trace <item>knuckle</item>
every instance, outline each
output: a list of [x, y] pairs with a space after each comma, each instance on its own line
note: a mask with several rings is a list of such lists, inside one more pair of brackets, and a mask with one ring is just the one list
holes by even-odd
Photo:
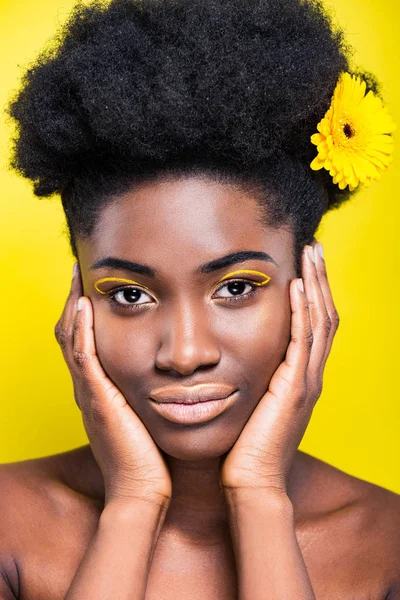
[[309, 349], [312, 347], [314, 340], [314, 336], [312, 331], [311, 328], [308, 328], [306, 332], [305, 339], [306, 344], [308, 349]]
[[81, 371], [85, 373], [87, 372], [90, 360], [90, 358], [87, 353], [86, 353], [79, 349], [75, 348], [74, 347], [73, 354], [73, 358], [75, 363], [80, 370]]
[[322, 329], [324, 337], [327, 338], [329, 337], [330, 332], [332, 328], [332, 322], [328, 314], [328, 312], [323, 322]]
[[77, 314], [73, 322], [73, 332], [74, 338], [76, 338], [78, 334], [80, 326], [80, 323], [79, 314]]
[[57, 340], [62, 350], [65, 351], [67, 348], [69, 341], [69, 337], [68, 332], [64, 329], [60, 328], [60, 330], [59, 328], [56, 335], [57, 339]]
[[335, 310], [334, 310], [330, 318], [335, 328], [337, 329], [340, 323], [340, 318], [338, 312]]
[[321, 396], [323, 389], [323, 385], [322, 378], [320, 375], [316, 375], [313, 381], [312, 388], [312, 392], [311, 394], [315, 401], [316, 403], [317, 399]]
[[54, 334], [56, 338], [57, 339], [58, 339], [58, 335], [61, 327], [61, 317], [57, 322], [54, 328]]
[[315, 397], [316, 401], [321, 395], [323, 390], [323, 384], [321, 381], [317, 383]]
[[314, 312], [317, 310], [317, 306], [315, 302], [311, 299], [308, 299], [307, 302], [307, 308], [309, 312]]

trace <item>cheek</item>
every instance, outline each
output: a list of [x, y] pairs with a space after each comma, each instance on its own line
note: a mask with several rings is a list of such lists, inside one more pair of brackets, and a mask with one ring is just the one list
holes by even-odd
[[248, 324], [251, 331], [253, 352], [257, 353], [261, 360], [263, 355], [272, 359], [274, 357], [281, 362], [285, 355], [290, 339], [291, 317], [291, 312], [289, 302], [281, 298], [278, 302], [268, 306], [262, 313], [257, 323]]
[[[221, 350], [223, 363], [225, 354], [230, 367], [252, 388], [268, 384], [272, 375], [284, 358], [290, 339], [291, 312], [289, 295], [278, 294], [266, 303], [249, 309], [235, 309], [229, 312], [229, 318], [220, 319], [215, 323], [214, 340]], [[161, 341], [157, 338], [158, 326], [150, 327], [148, 320], [132, 317], [113, 316], [107, 311], [95, 307], [94, 326], [97, 355], [104, 370], [122, 392], [132, 390], [132, 385], [140, 387], [144, 385], [154, 366], [155, 357]]]
[[229, 331], [229, 335], [224, 338], [224, 348], [230, 356], [238, 371], [242, 373], [252, 391], [253, 396], [263, 392], [268, 385], [273, 374], [284, 359], [291, 335], [291, 311], [289, 295], [277, 294], [275, 298], [271, 298], [264, 304], [259, 306], [257, 310], [241, 311], [241, 318], [237, 321], [236, 326]]
[[123, 391], [129, 379], [129, 387], [137, 381], [143, 381], [143, 377], [147, 376], [151, 365], [149, 361], [154, 360], [154, 342], [152, 336], [152, 331], [147, 328], [144, 332], [140, 326], [132, 327], [132, 318], [114, 317], [105, 311], [99, 310], [95, 313], [94, 326], [97, 355], [103, 368], [116, 385]]

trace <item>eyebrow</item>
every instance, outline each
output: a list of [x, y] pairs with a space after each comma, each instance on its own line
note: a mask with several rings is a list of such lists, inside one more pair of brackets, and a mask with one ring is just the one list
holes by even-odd
[[[239, 263], [245, 262], [249, 260], [261, 260], [272, 263], [279, 267], [277, 262], [267, 253], [259, 251], [237, 251], [203, 264], [196, 269], [196, 273], [202, 273], [204, 274], [220, 270], [229, 266]], [[90, 270], [95, 270], [106, 267], [127, 271], [154, 278], [157, 277], [157, 271], [150, 266], [114, 257], [105, 257], [95, 262], [90, 268]]]

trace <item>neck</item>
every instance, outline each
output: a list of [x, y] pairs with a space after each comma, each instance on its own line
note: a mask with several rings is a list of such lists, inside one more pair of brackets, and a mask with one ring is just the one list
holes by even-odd
[[226, 530], [227, 518], [224, 494], [219, 483], [219, 468], [220, 458], [191, 461], [185, 461], [164, 455], [171, 475], [172, 487], [173, 492], [165, 523], [167, 527], [187, 533], [190, 538], [204, 537], [209, 541], [214, 535], [218, 536]]
[[[173, 494], [164, 525], [166, 530], [186, 536], [192, 540], [204, 540], [211, 541], [225, 534], [228, 525], [224, 494], [219, 484], [219, 468], [220, 458], [191, 461], [180, 460], [164, 454], [171, 476]], [[69, 487], [89, 497], [102, 507], [104, 503], [104, 485], [101, 472], [94, 458], [90, 445], [86, 445], [63, 454], [61, 466], [63, 480]], [[289, 478], [288, 495], [294, 505], [299, 492], [304, 473], [303, 453], [298, 450]]]

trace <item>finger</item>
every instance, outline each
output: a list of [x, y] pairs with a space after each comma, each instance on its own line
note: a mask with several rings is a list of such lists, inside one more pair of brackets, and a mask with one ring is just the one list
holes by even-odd
[[79, 297], [83, 294], [83, 288], [78, 263], [75, 263], [74, 272], [68, 297], [61, 317], [56, 326], [56, 337], [68, 366], [71, 367], [72, 363], [72, 341], [73, 323]]
[[303, 254], [303, 273], [305, 289], [308, 303], [312, 330], [313, 332], [313, 341], [308, 368], [308, 374], [311, 382], [318, 383], [318, 388], [322, 388], [322, 383], [323, 363], [327, 345], [331, 329], [331, 323], [320, 284], [315, 262], [314, 251], [314, 247], [306, 245]]
[[295, 389], [300, 400], [306, 395], [306, 385], [307, 381], [306, 374], [313, 342], [313, 336], [306, 295], [305, 292], [300, 290], [297, 283], [302, 279], [293, 279], [290, 285], [290, 295], [292, 311], [291, 328], [291, 339], [286, 354], [285, 363], [288, 367], [288, 374], [285, 378], [290, 390]]
[[79, 299], [78, 308], [73, 325], [73, 348], [72, 353], [74, 365], [78, 375], [76, 380], [78, 389], [80, 393], [80, 407], [83, 413], [97, 421], [103, 423], [111, 416], [110, 410], [128, 405], [122, 394], [107, 376], [98, 359], [95, 344], [93, 324], [93, 309], [89, 298], [83, 296]]
[[333, 299], [330, 286], [328, 280], [325, 260], [321, 256], [317, 250], [316, 255], [316, 268], [321, 290], [323, 295], [326, 308], [331, 323], [331, 327], [327, 341], [325, 352], [323, 360], [323, 365], [325, 366], [328, 357], [332, 346], [333, 340], [339, 325], [340, 321]]
[[[69, 296], [68, 297], [64, 305], [64, 307], [61, 315], [55, 326], [54, 330], [55, 336], [58, 342], [59, 342], [59, 335], [62, 328], [65, 315], [65, 311], [67, 304]], [[73, 273], [71, 282], [71, 286], [70, 290], [71, 291], [73, 280], [77, 273], [77, 263], [74, 263], [73, 268]], [[69, 293], [70, 296], [70, 291]]]

